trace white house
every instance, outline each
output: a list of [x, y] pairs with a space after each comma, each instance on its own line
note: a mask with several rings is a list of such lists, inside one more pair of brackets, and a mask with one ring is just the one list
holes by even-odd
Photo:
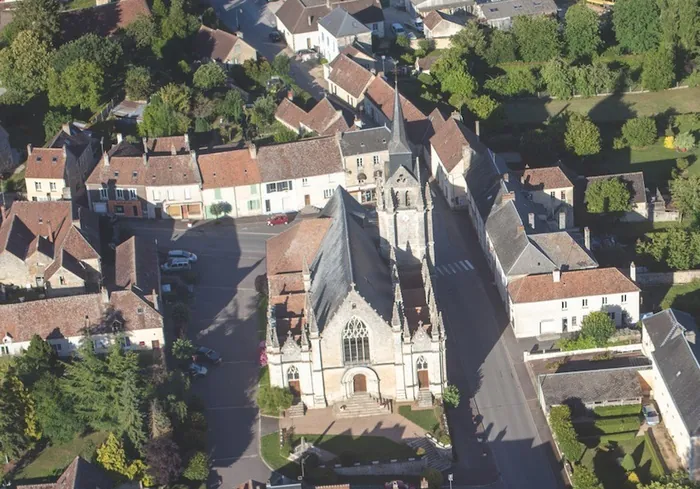
[[337, 56], [344, 47], [350, 46], [356, 43], [363, 47], [364, 50], [371, 52], [372, 44], [372, 31], [342, 8], [337, 6], [330, 13], [319, 20], [318, 24], [320, 53], [326, 60], [331, 61]]
[[626, 276], [616, 268], [596, 268], [563, 272], [557, 269], [550, 274], [529, 275], [512, 281], [508, 284], [510, 307], [510, 319], [516, 338], [532, 337], [576, 331], [580, 330], [583, 318], [592, 311], [605, 311], [618, 327], [633, 325], [639, 320], [640, 290], [635, 284], [632, 278]]
[[506, 30], [510, 29], [514, 18], [518, 16], [553, 16], [557, 15], [557, 4], [552, 0], [501, 0], [491, 2], [479, 3], [475, 3], [473, 9], [473, 14], [481, 21], [493, 28]]
[[423, 20], [423, 29], [425, 37], [433, 42], [435, 49], [448, 49], [451, 45], [451, 37], [463, 29], [465, 24], [465, 18], [452, 15], [436, 10], [429, 12]]
[[674, 445], [676, 453], [684, 467], [688, 470], [691, 480], [700, 480], [700, 385], [700, 365], [698, 361], [696, 340], [697, 326], [693, 318], [687, 313], [673, 309], [667, 309], [642, 320], [642, 345], [644, 353], [652, 360], [653, 375], [651, 380], [652, 396], [656, 402], [664, 425]]

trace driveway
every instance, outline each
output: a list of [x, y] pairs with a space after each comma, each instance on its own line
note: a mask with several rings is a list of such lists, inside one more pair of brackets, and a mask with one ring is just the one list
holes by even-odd
[[[255, 398], [258, 375], [258, 340], [257, 297], [254, 282], [256, 276], [265, 273], [265, 241], [283, 230], [283, 226], [269, 228], [262, 217], [252, 220], [222, 220], [220, 226], [208, 221], [189, 230], [182, 222], [166, 221], [126, 221], [126, 225], [137, 235], [158, 240], [159, 249], [185, 249], [198, 255], [198, 261], [194, 268], [198, 273], [199, 280], [192, 305], [189, 335], [196, 343], [215, 349], [221, 353], [223, 360], [220, 366], [210, 368], [207, 377], [193, 381], [193, 392], [202, 398], [207, 409], [210, 452], [214, 467], [210, 487], [234, 487], [251, 478], [265, 482], [271, 473], [259, 457], [259, 431], [270, 432], [264, 419], [259, 419]], [[275, 430], [278, 421], [272, 420]]]

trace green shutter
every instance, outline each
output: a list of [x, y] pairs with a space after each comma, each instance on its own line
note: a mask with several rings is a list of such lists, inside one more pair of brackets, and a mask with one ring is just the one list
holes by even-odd
[[221, 189], [219, 188], [215, 188], [214, 191], [215, 194], [214, 197], [217, 200], [221, 200], [222, 198], [221, 193]]

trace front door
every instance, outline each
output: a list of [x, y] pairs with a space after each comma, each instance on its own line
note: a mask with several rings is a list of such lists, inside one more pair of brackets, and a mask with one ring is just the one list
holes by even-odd
[[310, 195], [306, 194], [304, 197], [304, 200], [305, 206], [309, 206], [310, 204]]
[[152, 343], [152, 349], [155, 350], [159, 350], [160, 348], [160, 344], [159, 340], [153, 340]]
[[182, 218], [184, 219], [188, 219], [189, 217], [189, 212], [188, 207], [187, 205], [183, 205], [181, 206], [182, 212]]
[[158, 207], [156, 207], [155, 210], [155, 218], [158, 219], [162, 219], [162, 208]]
[[289, 385], [289, 388], [291, 392], [294, 396], [295, 398], [300, 397], [300, 384], [299, 380], [290, 380], [288, 381]]
[[429, 389], [429, 379], [428, 370], [419, 370], [418, 373], [418, 379], [419, 389]]
[[366, 378], [364, 374], [359, 374], [354, 376], [353, 381], [353, 389], [354, 393], [366, 392], [367, 390], [366, 382]]

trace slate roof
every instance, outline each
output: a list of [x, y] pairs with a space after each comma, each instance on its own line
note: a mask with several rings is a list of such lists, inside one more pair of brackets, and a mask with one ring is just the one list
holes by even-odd
[[697, 359], [697, 353], [688, 341], [685, 335], [686, 331], [698, 332], [694, 319], [687, 314], [674, 309], [668, 309], [642, 320], [645, 328], [654, 346], [652, 357], [655, 366], [658, 370], [670, 394], [672, 400], [690, 436], [694, 436], [700, 429], [700, 366]]
[[353, 287], [386, 322], [390, 321], [393, 303], [393, 289], [388, 264], [381, 258], [377, 245], [364, 227], [368, 212], [340, 185], [322, 211], [320, 219], [331, 219], [332, 223], [322, 241], [311, 268], [312, 275], [311, 302], [320, 332], [331, 319]]
[[[435, 150], [447, 172], [449, 173], [463, 160], [463, 147], [466, 146], [472, 149], [476, 154], [472, 159], [472, 164], [483, 164], [473, 160], [486, 154], [487, 148], [479, 141], [477, 136], [473, 132], [466, 128], [462, 122], [450, 117], [444, 122], [436, 133], [430, 139], [430, 143]], [[485, 160], [484, 163], [489, 164]]]
[[514, 303], [527, 303], [562, 299], [639, 292], [640, 290], [634, 283], [617, 268], [611, 267], [561, 272], [560, 282], [554, 282], [551, 274], [531, 275], [512, 281], [508, 286], [509, 293]]
[[17, 485], [23, 489], [112, 489], [114, 484], [106, 473], [100, 468], [91, 464], [78, 456], [73, 461], [62, 473], [57, 482], [53, 483], [25, 485]]
[[330, 64], [330, 70], [329, 81], [335, 84], [356, 98], [360, 98], [374, 78], [374, 75], [368, 70], [353, 60], [345, 54], [340, 53]]
[[319, 20], [329, 14], [334, 7], [341, 6], [346, 11], [363, 24], [367, 24], [384, 21], [383, 11], [378, 0], [350, 0], [331, 3], [329, 8], [325, 1], [303, 0], [291, 0], [284, 2], [275, 14], [278, 20], [293, 34], [297, 34], [317, 31]]
[[524, 15], [552, 15], [557, 13], [557, 6], [553, 0], [504, 0], [484, 3], [479, 5], [483, 17], [487, 20], [492, 20], [508, 18]]
[[231, 33], [217, 29], [212, 29], [202, 24], [195, 38], [195, 51], [200, 58], [206, 58], [222, 62], [226, 61], [236, 45], [241, 39], [237, 36]]
[[195, 157], [192, 153], [182, 155], [154, 156], [145, 155], [141, 157], [125, 157], [119, 156], [103, 158], [93, 171], [86, 181], [87, 184], [106, 184], [111, 183], [116, 185], [157, 186], [186, 185], [201, 183], [201, 178]]
[[93, 33], [105, 37], [115, 34], [119, 29], [123, 29], [142, 16], [150, 16], [151, 13], [146, 0], [118, 0], [104, 5], [68, 11], [60, 14], [60, 23], [64, 42], [70, 41], [89, 33]]
[[203, 190], [209, 189], [233, 187], [257, 184], [262, 182], [257, 160], [252, 157], [250, 148], [234, 149], [229, 148], [225, 149], [218, 149], [200, 153], [197, 157], [203, 183]]
[[371, 32], [370, 29], [356, 19], [341, 7], [335, 7], [329, 14], [321, 18], [318, 23], [332, 35], [337, 38], [349, 36], [356, 36], [362, 34]]
[[154, 301], [153, 292], [160, 293], [159, 277], [160, 273], [158, 260], [157, 247], [155, 243], [149, 239], [138, 236], [134, 236], [117, 246], [115, 253], [115, 283], [117, 287], [124, 289], [131, 289], [148, 300]]
[[550, 233], [534, 234], [529, 236], [530, 241], [544, 253], [557, 268], [565, 270], [572, 270], [590, 268], [595, 268], [599, 265], [592, 256], [571, 233], [567, 231], [559, 231]]
[[559, 165], [550, 167], [538, 168], [529, 168], [524, 171], [521, 176], [521, 184], [525, 190], [543, 190], [573, 187], [574, 185]]
[[647, 202], [646, 192], [643, 171], [627, 173], [595, 176], [587, 177], [587, 183], [589, 184], [593, 182], [607, 180], [616, 178], [622, 181], [630, 191], [632, 202], [636, 204], [643, 204]]
[[378, 127], [346, 132], [341, 135], [340, 145], [343, 156], [349, 156], [386, 151], [388, 148], [388, 143], [391, 132], [386, 126]]
[[343, 163], [338, 142], [334, 136], [308, 139], [303, 139], [293, 142], [260, 147], [258, 151], [258, 164], [263, 182], [270, 182], [343, 172]]
[[[405, 121], [406, 130], [406, 134], [411, 141], [415, 144], [421, 144], [425, 139], [429, 129], [430, 124], [427, 117], [411, 102], [402, 95], [400, 95], [402, 110]], [[375, 77], [365, 92], [365, 97], [369, 99], [384, 115], [388, 120], [393, 122], [394, 112], [394, 88], [386, 81], [380, 77]]]
[[640, 367], [568, 372], [540, 375], [538, 381], [543, 395], [546, 408], [553, 406], [572, 403], [579, 401], [585, 405], [601, 402], [616, 401], [627, 401], [640, 399], [643, 395], [639, 374]]

